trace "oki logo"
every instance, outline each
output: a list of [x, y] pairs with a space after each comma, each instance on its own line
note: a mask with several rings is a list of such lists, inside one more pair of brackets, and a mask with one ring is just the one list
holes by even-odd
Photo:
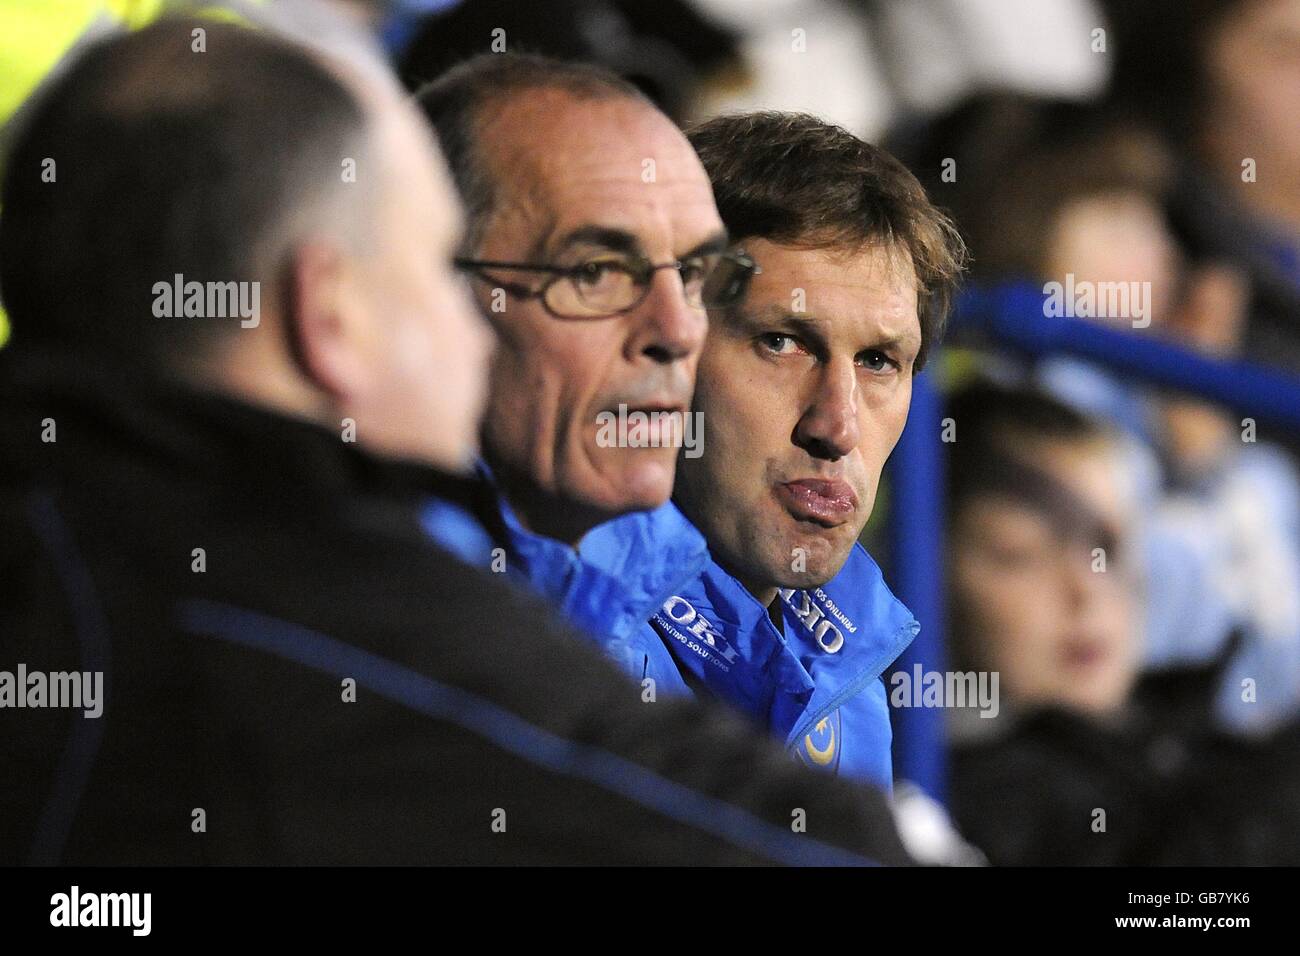
[[671, 596], [663, 606], [663, 612], [672, 622], [681, 626], [725, 659], [729, 664], [735, 662], [739, 655], [708, 620], [698, 613], [688, 601], [679, 596]]
[[[815, 603], [807, 590], [780, 589], [779, 593], [782, 598], [792, 609], [800, 621], [812, 634], [819, 647], [827, 653], [833, 654], [839, 651], [845, 642], [842, 633], [825, 615], [821, 607]], [[796, 593], [803, 600], [799, 605], [795, 599]]]

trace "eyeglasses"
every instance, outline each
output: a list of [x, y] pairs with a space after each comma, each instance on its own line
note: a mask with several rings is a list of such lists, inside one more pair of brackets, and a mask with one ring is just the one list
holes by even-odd
[[[640, 256], [601, 256], [570, 267], [456, 258], [455, 266], [497, 285], [521, 299], [539, 298], [548, 312], [557, 318], [588, 319], [611, 317], [634, 309], [648, 296], [654, 273], [661, 269], [675, 269], [680, 275], [687, 303], [696, 308], [712, 308], [730, 306], [743, 298], [752, 277], [762, 271], [746, 253], [736, 251], [704, 254], [657, 265]], [[550, 276], [539, 288], [532, 289], [516, 284], [497, 281], [486, 274], [484, 270], [544, 273]]]

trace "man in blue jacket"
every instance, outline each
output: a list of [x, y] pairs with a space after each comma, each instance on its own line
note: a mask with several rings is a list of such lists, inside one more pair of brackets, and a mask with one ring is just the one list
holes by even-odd
[[677, 665], [669, 687], [703, 688], [750, 715], [809, 765], [891, 788], [890, 725], [883, 673], [915, 636], [919, 625], [885, 585], [880, 570], [857, 541], [874, 505], [881, 471], [906, 422], [914, 376], [940, 332], [964, 255], [961, 240], [908, 171], [891, 156], [836, 127], [800, 114], [760, 113], [712, 119], [689, 134], [713, 182], [716, 201], [730, 235], [761, 267], [742, 303], [710, 311], [711, 325], [698, 372], [694, 407], [709, 426], [705, 454], [681, 459], [674, 499], [707, 540], [711, 556], [702, 573], [667, 599], [650, 623]]
[[[637, 677], [662, 644], [644, 628], [646, 620], [708, 561], [704, 540], [670, 502], [679, 447], [692, 438], [686, 418], [707, 325], [706, 307], [738, 299], [753, 269], [749, 259], [729, 249], [707, 176], [684, 134], [635, 87], [596, 67], [516, 54], [487, 54], [468, 61], [421, 90], [415, 99], [438, 134], [466, 207], [469, 226], [459, 261], [498, 337], [482, 437], [483, 470], [499, 491], [501, 520], [480, 560], [543, 594]], [[465, 522], [442, 506], [427, 514], [427, 529], [467, 558]], [[627, 422], [648, 424], [629, 436]]]
[[[771, 114], [714, 121], [696, 133], [723, 218], [718, 220], [705, 171], [671, 124], [633, 89], [596, 69], [510, 54], [472, 59], [416, 96], [436, 129], [470, 213], [464, 268], [476, 279], [481, 303], [500, 338], [484, 431], [485, 468], [502, 497], [493, 562], [558, 605], [640, 684], [642, 699], [697, 692], [727, 700], [774, 734], [809, 764], [890, 788], [890, 730], [881, 675], [918, 629], [856, 540], [872, 509], [880, 471], [907, 418], [911, 378], [940, 329], [961, 256], [960, 240], [899, 163], [843, 131], [807, 118]], [[616, 411], [685, 413], [701, 348], [708, 352], [693, 414], [709, 426], [704, 446], [602, 442], [602, 422]], [[679, 509], [669, 502], [676, 460]]]

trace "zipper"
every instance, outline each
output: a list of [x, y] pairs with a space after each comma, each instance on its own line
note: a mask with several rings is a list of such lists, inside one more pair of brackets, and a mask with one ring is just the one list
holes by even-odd
[[[827, 717], [849, 699], [857, 694], [871, 681], [879, 678], [889, 663], [897, 658], [919, 631], [919, 623], [913, 618], [895, 632], [895, 639], [888, 650], [873, 661], [872, 666], [863, 671], [834, 695], [830, 701], [800, 726], [798, 731], [788, 737], [784, 746], [789, 748], [819, 722]], [[910, 639], [900, 643], [897, 639], [905, 633], [910, 633]]]

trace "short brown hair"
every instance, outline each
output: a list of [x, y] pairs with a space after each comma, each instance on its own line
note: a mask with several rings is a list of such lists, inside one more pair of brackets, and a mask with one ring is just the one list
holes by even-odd
[[939, 341], [966, 258], [964, 242], [948, 217], [931, 204], [919, 182], [896, 158], [839, 127], [806, 114], [766, 111], [713, 118], [686, 132], [712, 181], [717, 207], [733, 241], [755, 238], [811, 249], [856, 248], [879, 242], [901, 246], [909, 254], [918, 282], [918, 311], [923, 341], [913, 370], [921, 369], [934, 342]]

